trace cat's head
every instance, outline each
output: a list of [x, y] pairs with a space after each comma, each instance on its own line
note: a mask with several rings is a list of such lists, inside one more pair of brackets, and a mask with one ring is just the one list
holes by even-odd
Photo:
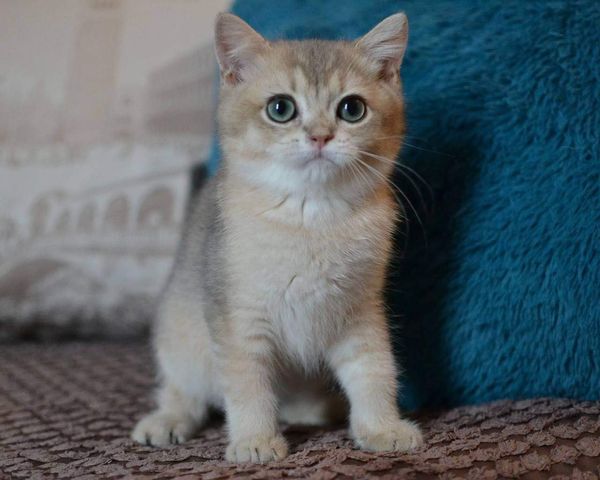
[[216, 47], [222, 82], [219, 121], [221, 140], [228, 168], [244, 176], [255, 185], [288, 193], [297, 193], [345, 187], [355, 192], [372, 190], [391, 173], [404, 134], [404, 116], [399, 71], [408, 38], [408, 25], [406, 15], [400, 13], [388, 17], [355, 42], [339, 41], [267, 41], [242, 20], [231, 14], [220, 14], [216, 24]]

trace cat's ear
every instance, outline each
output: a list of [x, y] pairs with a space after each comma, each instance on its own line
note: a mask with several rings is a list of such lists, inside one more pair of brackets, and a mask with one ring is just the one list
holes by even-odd
[[370, 31], [356, 42], [356, 46], [361, 49], [368, 57], [379, 65], [381, 69], [381, 75], [387, 79], [392, 79], [397, 78], [401, 63], [406, 49], [408, 38], [408, 21], [405, 13], [397, 13], [386, 18], [378, 24]]
[[215, 48], [223, 82], [230, 84], [235, 84], [243, 81], [244, 77], [252, 68], [257, 57], [269, 47], [269, 43], [259, 34], [240, 18], [232, 14], [222, 13], [217, 16], [215, 27]]

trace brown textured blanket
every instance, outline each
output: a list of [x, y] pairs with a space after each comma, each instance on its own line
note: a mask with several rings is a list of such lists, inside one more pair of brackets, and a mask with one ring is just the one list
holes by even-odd
[[307, 478], [330, 479], [365, 478], [456, 478], [479, 479], [512, 478], [568, 478], [597, 479], [600, 475], [600, 402], [580, 402], [562, 399], [537, 399], [515, 402], [507, 401], [418, 415], [426, 433], [427, 446], [412, 454], [372, 454], [355, 450], [345, 428], [319, 429], [287, 427], [284, 431], [291, 444], [291, 455], [283, 461], [264, 466], [230, 464], [223, 459], [226, 440], [222, 423], [217, 420], [190, 442], [180, 446], [158, 449], [134, 444], [128, 436], [134, 421], [152, 406], [153, 367], [149, 349], [140, 344], [65, 343], [53, 345], [20, 344], [0, 347], [0, 478], [184, 478], [224, 479], [229, 478]]

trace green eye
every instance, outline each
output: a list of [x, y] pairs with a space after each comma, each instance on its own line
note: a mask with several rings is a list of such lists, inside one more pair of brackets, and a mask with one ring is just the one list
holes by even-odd
[[352, 123], [360, 121], [364, 116], [366, 112], [366, 104], [359, 96], [351, 95], [342, 99], [338, 107], [337, 112], [338, 117], [345, 121]]
[[273, 97], [268, 101], [266, 111], [269, 118], [274, 121], [280, 123], [285, 123], [296, 117], [296, 107], [292, 98], [285, 95], [278, 95]]

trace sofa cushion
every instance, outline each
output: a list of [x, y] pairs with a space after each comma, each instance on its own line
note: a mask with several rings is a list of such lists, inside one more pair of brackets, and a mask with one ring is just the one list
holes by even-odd
[[535, 399], [517, 402], [500, 401], [478, 406], [422, 413], [416, 417], [425, 430], [426, 446], [411, 454], [375, 454], [355, 450], [345, 427], [318, 428], [284, 427], [284, 433], [291, 445], [291, 455], [284, 460], [264, 466], [231, 464], [223, 459], [226, 443], [225, 430], [220, 420], [215, 420], [195, 438], [182, 445], [161, 449], [134, 444], [128, 437], [136, 420], [153, 406], [151, 387], [154, 379], [150, 349], [144, 345], [116, 343], [66, 343], [61, 345], [18, 344], [0, 349], [0, 478], [130, 478], [139, 476], [145, 478], [241, 478], [314, 478], [331, 479], [358, 478], [511, 478], [529, 474], [528, 478], [597, 478], [600, 461], [600, 402], [584, 402], [561, 399]]

